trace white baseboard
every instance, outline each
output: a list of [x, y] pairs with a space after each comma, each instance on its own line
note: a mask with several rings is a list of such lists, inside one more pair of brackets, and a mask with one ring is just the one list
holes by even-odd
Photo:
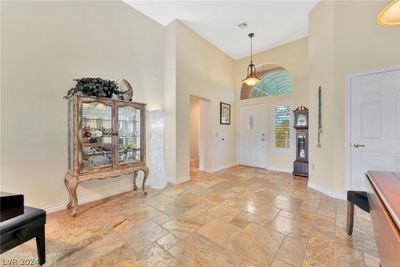
[[159, 190], [164, 188], [168, 186], [169, 182], [167, 178], [165, 178], [166, 180], [165, 186], [156, 186], [152, 184], [151, 185], [150, 181], [148, 186], [151, 188]]
[[326, 188], [311, 182], [310, 180], [308, 183], [308, 187], [315, 190], [320, 192], [324, 194], [334, 198], [346, 200], [347, 198], [346, 194], [344, 194], [336, 192], [326, 189]]
[[173, 184], [174, 185], [186, 182], [190, 180], [190, 174], [189, 176], [177, 179], [169, 178], [168, 181], [169, 184]]
[[184, 183], [185, 182], [190, 181], [191, 178], [190, 175], [186, 177], [184, 177], [177, 179], [176, 184]]
[[212, 173], [217, 172], [224, 169], [232, 167], [238, 165], [236, 164], [238, 163], [235, 162], [231, 163], [224, 165], [212, 168], [206, 168], [205, 171], [209, 173]]
[[175, 179], [171, 178], [173, 177], [166, 176], [167, 182], [170, 184], [174, 184]]
[[265, 169], [272, 171], [281, 172], [288, 173], [292, 173], [292, 169], [283, 168], [271, 166], [269, 166]]
[[[78, 198], [79, 202], [79, 205], [87, 203], [98, 200], [115, 195], [127, 192], [133, 190], [132, 185], [128, 185], [130, 186], [114, 188], [109, 190], [86, 196], [80, 197]], [[43, 209], [45, 209], [47, 213], [51, 213], [65, 209], [66, 209], [66, 205], [68, 204], [68, 201], [66, 201], [44, 207]]]
[[168, 184], [172, 184], [174, 185], [186, 182], [190, 180], [190, 175], [185, 177], [179, 178], [175, 178], [167, 176], [166, 176]]

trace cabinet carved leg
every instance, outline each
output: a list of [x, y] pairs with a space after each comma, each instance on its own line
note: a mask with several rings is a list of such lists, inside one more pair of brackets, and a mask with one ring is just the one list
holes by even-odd
[[76, 216], [76, 214], [78, 206], [77, 192], [77, 187], [79, 183], [79, 181], [77, 177], [69, 176], [67, 180], [66, 178], [66, 185], [68, 190], [70, 194], [70, 201], [67, 206], [69, 208], [73, 207], [72, 208], [71, 216]]
[[70, 189], [68, 185], [69, 183], [70, 178], [71, 180], [71, 176], [68, 174], [66, 174], [64, 179], [64, 183], [66, 187], [69, 194], [69, 201], [66, 207], [68, 208], [66, 209], [70, 209], [72, 205], [72, 201], [73, 202], [71, 193]]
[[147, 195], [147, 192], [145, 190], [145, 183], [148, 177], [149, 172], [149, 168], [146, 166], [144, 166], [143, 169], [144, 176], [142, 184], [142, 189], [145, 195]]
[[133, 186], [134, 190], [137, 190], [136, 181], [138, 173], [138, 171], [134, 171], [133, 176]]

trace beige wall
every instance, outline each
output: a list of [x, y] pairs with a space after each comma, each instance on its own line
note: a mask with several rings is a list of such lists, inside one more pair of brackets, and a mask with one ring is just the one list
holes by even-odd
[[164, 46], [165, 68], [164, 73], [165, 81], [164, 102], [166, 114], [165, 137], [165, 164], [166, 174], [169, 182], [176, 183], [176, 108], [176, 25], [177, 21], [172, 21], [165, 29], [165, 42]]
[[[212, 171], [229, 166], [235, 163], [236, 147], [236, 137], [234, 85], [234, 61], [229, 57], [204, 39], [179, 22], [176, 22], [176, 41], [177, 45], [176, 54], [176, 71], [177, 75], [176, 80], [176, 90], [177, 96], [176, 101], [176, 140], [180, 140], [176, 148], [177, 158], [177, 181], [183, 181], [189, 179], [189, 135], [190, 137], [189, 128], [189, 109], [190, 95], [199, 97], [210, 100], [211, 105], [211, 137], [209, 149], [210, 163], [207, 170]], [[220, 101], [232, 104], [232, 121], [231, 125], [219, 125], [219, 115]]]
[[[134, 88], [134, 100], [147, 103], [149, 109], [163, 108], [164, 68], [164, 28], [120, 1], [112, 2], [7, 2], [1, 1], [1, 190], [25, 194], [26, 204], [41, 207], [46, 207], [64, 203], [67, 199], [67, 193], [63, 181], [67, 168], [67, 104], [63, 97], [69, 88], [74, 86], [73, 78], [92, 76], [113, 79], [125, 78], [131, 82]], [[78, 192], [81, 199], [88, 199], [107, 193], [130, 188], [132, 179], [121, 178], [113, 180], [88, 182], [79, 187]]]
[[[293, 168], [293, 162], [295, 158], [295, 154], [294, 137], [295, 131], [292, 130], [291, 135], [292, 151], [289, 153], [278, 153], [274, 151], [272, 146], [274, 106], [281, 104], [289, 104], [294, 110], [298, 105], [308, 106], [308, 38], [303, 38], [278, 47], [261, 52], [253, 56], [253, 60], [256, 65], [261, 66], [264, 64], [274, 64], [282, 66], [293, 76], [294, 82], [294, 92], [291, 94], [276, 96], [271, 96], [244, 100], [240, 100], [240, 92], [242, 84], [242, 80], [246, 75], [247, 66], [250, 60], [249, 56], [236, 62], [235, 71], [235, 83], [237, 105], [253, 103], [265, 103], [267, 106], [267, 157], [267, 168], [282, 171], [291, 172]], [[256, 42], [256, 36], [254, 41]]]
[[[125, 78], [132, 82], [134, 89], [134, 100], [147, 103], [149, 109], [165, 109], [167, 114], [165, 147], [166, 169], [169, 181], [175, 183], [187, 180], [189, 176], [189, 95], [196, 95], [210, 100], [211, 141], [207, 153], [208, 170], [212, 171], [235, 163], [235, 113], [233, 85], [234, 61], [219, 50], [177, 21], [165, 28], [119, 1], [111, 2], [1, 2], [1, 77], [1, 158], [1, 188], [5, 191], [25, 193], [26, 204], [53, 209], [61, 208], [67, 199], [63, 178], [67, 169], [67, 105], [63, 97], [68, 89], [74, 86], [73, 78], [91, 76], [113, 79]], [[81, 202], [129, 189], [131, 185], [130, 177], [81, 184], [78, 190]], [[232, 103], [232, 126], [219, 125], [219, 101]]]
[[[376, 19], [378, 14], [387, 3], [382, 1], [322, 1], [310, 12], [310, 31], [309, 35], [310, 69], [309, 101], [311, 109], [310, 148], [310, 163], [315, 165], [315, 170], [310, 169], [310, 182], [340, 196], [344, 195], [347, 189], [346, 172], [346, 148], [345, 144], [346, 132], [346, 96], [347, 92], [346, 79], [348, 75], [371, 70], [377, 70], [400, 65], [400, 27], [386, 27], [378, 25]], [[321, 84], [323, 91], [323, 124], [322, 147], [317, 149], [317, 88]]]
[[[316, 6], [310, 13], [309, 38], [309, 85], [308, 90], [309, 102], [309, 149], [310, 153], [309, 164], [309, 179], [310, 183], [315, 183], [324, 188], [333, 188], [334, 183], [333, 179], [320, 179], [320, 177], [328, 177], [333, 170], [332, 165], [334, 158], [333, 152], [335, 148], [336, 144], [327, 140], [334, 137], [335, 133], [335, 126], [332, 122], [330, 117], [334, 115], [336, 104], [332, 101], [335, 90], [333, 74], [334, 70], [334, 12], [334, 3], [330, 1], [326, 1]], [[318, 114], [318, 86], [322, 85], [322, 113], [323, 133], [321, 136], [321, 142], [324, 146], [317, 148]], [[328, 170], [328, 174], [323, 170]]]

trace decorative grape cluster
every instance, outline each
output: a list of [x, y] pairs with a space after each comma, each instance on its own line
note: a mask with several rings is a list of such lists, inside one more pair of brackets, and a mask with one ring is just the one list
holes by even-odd
[[77, 83], [74, 87], [69, 90], [65, 98], [69, 98], [73, 95], [79, 94], [77, 95], [92, 96], [99, 97], [112, 98], [114, 94], [121, 99], [127, 94], [127, 91], [122, 91], [116, 81], [107, 80], [99, 78], [81, 78], [79, 79], [74, 79]]

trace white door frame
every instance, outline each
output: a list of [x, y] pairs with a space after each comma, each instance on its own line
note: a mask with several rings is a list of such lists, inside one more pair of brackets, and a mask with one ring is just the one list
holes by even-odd
[[[207, 126], [202, 132], [198, 126], [198, 142], [199, 164], [199, 170], [204, 171], [210, 170], [211, 166], [209, 158], [210, 148], [212, 140], [212, 123], [211, 125], [212, 120], [207, 120]], [[208, 105], [207, 109], [207, 113], [211, 116], [212, 108], [212, 103], [211, 99], [192, 94], [189, 94], [189, 102], [191, 97], [196, 98], [199, 102], [199, 106], [198, 123], [199, 127], [204, 117], [200, 109], [200, 101], [205, 101]], [[190, 157], [190, 128], [189, 131], [189, 165], [191, 160]], [[190, 126], [190, 117], [189, 115], [189, 128]], [[189, 111], [190, 109], [190, 101], [189, 103]]]
[[239, 121], [239, 111], [241, 106], [266, 103], [266, 102], [261, 99], [263, 98], [257, 98], [242, 100], [240, 98], [235, 101], [237, 101], [236, 110], [236, 153], [236, 163], [239, 164], [239, 126], [240, 128]]
[[[261, 104], [265, 105], [266, 109], [268, 108], [268, 104], [261, 97], [261, 99], [254, 100], [256, 99], [251, 99], [251, 101], [242, 100], [242, 103], [239, 99], [238, 102], [236, 111], [236, 141], [237, 139], [236, 146], [236, 160], [237, 164], [240, 164], [239, 159], [239, 126], [240, 128], [239, 122], [240, 116], [239, 111], [240, 113], [240, 108], [246, 106], [260, 105]], [[268, 167], [268, 142], [267, 136], [266, 136], [265, 135], [266, 145], [266, 152], [265, 150], [266, 156], [266, 170]], [[265, 134], [267, 135], [267, 130], [268, 127], [266, 125]]]
[[352, 74], [346, 76], [345, 84], [346, 92], [345, 96], [346, 100], [345, 113], [345, 133], [346, 131], [345, 140], [346, 165], [346, 189], [350, 191], [351, 183], [351, 135], [352, 131], [351, 126], [351, 83], [353, 78], [370, 75], [383, 73], [400, 70], [400, 66], [391, 67], [382, 69], [373, 70]]

